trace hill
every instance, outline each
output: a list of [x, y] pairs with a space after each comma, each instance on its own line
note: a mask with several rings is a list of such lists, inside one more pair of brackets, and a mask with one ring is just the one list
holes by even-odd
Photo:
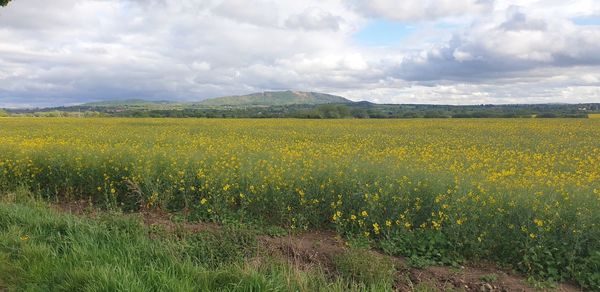
[[94, 102], [87, 103], [80, 105], [86, 107], [113, 107], [134, 106], [138, 106], [159, 105], [172, 104], [175, 102], [167, 101], [152, 101], [140, 99], [127, 99], [125, 100], [113, 100]]
[[314, 92], [288, 91], [277, 91], [273, 92], [265, 92], [236, 96], [228, 96], [209, 99], [197, 103], [198, 105], [213, 106], [272, 106], [295, 105], [306, 105], [351, 103], [353, 102], [340, 96]]

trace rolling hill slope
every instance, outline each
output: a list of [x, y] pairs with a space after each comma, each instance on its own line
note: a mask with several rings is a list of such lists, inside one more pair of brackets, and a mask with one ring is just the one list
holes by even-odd
[[165, 100], [157, 101], [153, 101], [141, 99], [128, 99], [124, 100], [112, 100], [95, 102], [85, 103], [80, 106], [95, 107], [113, 107], [134, 106], [141, 106], [162, 105], [175, 104], [175, 102]]
[[264, 92], [238, 96], [228, 96], [209, 99], [197, 103], [198, 105], [213, 106], [270, 106], [293, 105], [297, 105], [301, 104], [306, 105], [310, 105], [336, 103], [352, 103], [352, 101], [342, 97], [328, 94], [313, 92], [289, 91], [277, 91], [275, 92]]

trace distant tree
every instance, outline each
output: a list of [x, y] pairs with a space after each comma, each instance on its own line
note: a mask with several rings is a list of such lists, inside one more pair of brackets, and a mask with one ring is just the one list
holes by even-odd
[[1, 109], [0, 110], [0, 117], [5, 117], [9, 116], [7, 112], [5, 110]]
[[316, 112], [317, 111], [320, 118], [331, 119], [339, 118], [350, 117], [351, 115], [350, 109], [346, 106], [342, 105], [324, 104], [326, 105], [321, 105], [316, 108]]
[[543, 113], [536, 115], [536, 118], [558, 118], [558, 115], [554, 113]]
[[336, 107], [340, 117], [344, 118], [345, 117], [349, 117], [351, 116], [351, 112], [349, 108], [347, 106], [343, 105], [339, 105]]
[[356, 118], [369, 118], [367, 111], [364, 109], [360, 109], [361, 108], [357, 109], [352, 109], [351, 112], [351, 116], [355, 117]]
[[8, 5], [8, 3], [12, 0], [0, 0], [0, 6], [4, 6], [3, 7]]
[[334, 118], [340, 118], [339, 114], [335, 105], [327, 104], [326, 105], [322, 105], [318, 107], [316, 109], [319, 114], [320, 117], [323, 118], [329, 119]]

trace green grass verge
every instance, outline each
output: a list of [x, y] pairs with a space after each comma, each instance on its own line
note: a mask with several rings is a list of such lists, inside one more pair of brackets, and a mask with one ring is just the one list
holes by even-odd
[[[109, 213], [100, 214], [97, 218], [85, 218], [55, 211], [39, 201], [13, 202], [0, 201], [0, 290], [17, 291], [350, 291], [384, 291], [392, 289], [390, 274], [386, 272], [380, 280], [377, 273], [359, 272], [360, 277], [351, 278], [326, 273], [318, 267], [302, 269], [292, 266], [285, 261], [264, 254], [257, 243], [255, 235], [246, 230], [227, 228], [218, 231], [180, 235], [163, 234], [159, 236], [135, 217]], [[355, 271], [360, 261], [342, 259], [343, 272]]]

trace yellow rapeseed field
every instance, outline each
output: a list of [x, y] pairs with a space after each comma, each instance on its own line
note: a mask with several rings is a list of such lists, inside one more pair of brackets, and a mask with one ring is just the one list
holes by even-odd
[[231, 218], [276, 224], [299, 230], [311, 228], [331, 228], [344, 235], [371, 240], [387, 253], [428, 258], [438, 262], [451, 263], [458, 259], [484, 257], [508, 263], [525, 272], [555, 279], [586, 277], [582, 271], [600, 259], [600, 120], [583, 119], [377, 120], [292, 120], [148, 119], [50, 119], [12, 118], [0, 120], [0, 189], [7, 191], [25, 187], [44, 197], [64, 199], [88, 199], [98, 204], [126, 209], [153, 208], [176, 211], [185, 209], [191, 220], [221, 220]]

